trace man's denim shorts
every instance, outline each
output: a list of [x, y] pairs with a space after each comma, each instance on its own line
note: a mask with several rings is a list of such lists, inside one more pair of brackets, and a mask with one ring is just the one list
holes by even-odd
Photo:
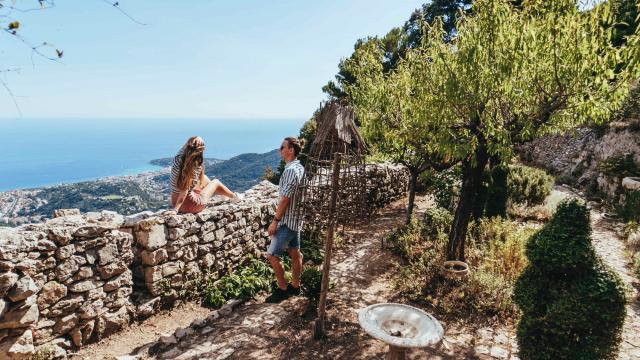
[[270, 246], [269, 247], [267, 253], [274, 256], [280, 257], [286, 249], [300, 249], [300, 235], [299, 231], [294, 231], [290, 229], [285, 225], [283, 225], [278, 227], [274, 236], [272, 237]]

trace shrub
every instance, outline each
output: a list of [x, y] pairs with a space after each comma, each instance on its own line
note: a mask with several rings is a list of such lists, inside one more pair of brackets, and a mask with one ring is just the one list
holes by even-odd
[[598, 163], [597, 167], [599, 171], [607, 175], [621, 178], [631, 176], [635, 176], [640, 175], [640, 168], [636, 165], [632, 154], [625, 154], [623, 155], [612, 156]]
[[452, 211], [455, 207], [459, 191], [459, 184], [461, 176], [461, 170], [459, 166], [457, 166], [447, 170], [439, 172], [431, 170], [423, 173], [420, 178], [420, 182], [423, 186], [426, 192], [433, 195], [435, 201], [438, 207], [441, 207]]
[[596, 255], [590, 240], [590, 222], [587, 208], [574, 200], [561, 203], [551, 221], [530, 238], [525, 249], [529, 264], [517, 280], [513, 298], [522, 312], [517, 333], [521, 358], [527, 359], [614, 359], [621, 339], [621, 332], [625, 314], [625, 297], [622, 282], [616, 275], [605, 267]]
[[324, 256], [323, 242], [321, 237], [322, 233], [315, 229], [303, 229], [301, 236], [301, 250], [303, 254], [303, 260], [312, 264], [317, 265], [322, 263]]
[[467, 260], [473, 271], [464, 279], [450, 279], [445, 277], [442, 265], [446, 257], [447, 232], [452, 220], [452, 215], [443, 208], [428, 209], [422, 222], [414, 221], [395, 230], [387, 239], [395, 251], [407, 261], [399, 269], [400, 274], [396, 286], [405, 297], [423, 307], [429, 308], [443, 318], [466, 318], [474, 316], [486, 317], [499, 316], [504, 319], [515, 316], [516, 310], [511, 298], [512, 289], [517, 276], [525, 265], [524, 247], [527, 237], [534, 231], [529, 227], [520, 228], [513, 222], [501, 218], [483, 219], [470, 225], [471, 229], [468, 240], [469, 248]]
[[640, 190], [633, 191], [625, 190], [624, 195], [619, 204], [615, 206], [615, 210], [618, 216], [619, 216], [625, 221], [640, 221]]
[[509, 199], [511, 203], [518, 204], [537, 205], [542, 204], [551, 191], [553, 181], [552, 177], [542, 170], [520, 165], [509, 166], [508, 182], [507, 183]]
[[429, 208], [425, 213], [423, 217], [422, 230], [422, 235], [426, 235], [428, 237], [435, 237], [442, 233], [448, 233], [453, 220], [453, 215], [446, 209], [439, 207], [434, 208]]
[[301, 274], [300, 285], [304, 296], [308, 298], [314, 309], [317, 308], [320, 296], [321, 289], [322, 273], [318, 268], [314, 266], [304, 268]]
[[250, 257], [246, 265], [240, 267], [233, 272], [225, 275], [217, 280], [212, 276], [197, 284], [196, 289], [200, 294], [206, 304], [216, 307], [222, 306], [226, 300], [233, 298], [239, 298], [244, 299], [254, 297], [258, 292], [269, 289], [271, 279], [273, 275], [270, 266], [263, 261]]

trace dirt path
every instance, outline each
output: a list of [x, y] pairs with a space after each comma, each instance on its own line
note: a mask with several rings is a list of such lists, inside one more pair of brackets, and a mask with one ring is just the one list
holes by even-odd
[[[627, 287], [627, 304], [626, 308], [627, 312], [623, 329], [623, 338], [618, 357], [619, 360], [640, 359], [640, 307], [639, 294], [640, 282], [633, 275], [630, 262], [626, 252], [624, 241], [620, 237], [616, 229], [620, 224], [605, 217], [602, 209], [594, 207], [591, 211], [592, 241], [596, 251], [609, 267], [611, 267], [621, 278]], [[568, 189], [563, 187], [557, 187], [556, 190], [569, 197], [581, 197]]]
[[623, 341], [620, 347], [620, 352], [618, 359], [624, 360], [631, 359], [640, 359], [640, 303], [638, 297], [638, 289], [640, 286], [638, 279], [633, 276], [629, 261], [625, 253], [625, 246], [615, 230], [613, 222], [605, 218], [600, 210], [591, 210], [591, 221], [593, 230], [592, 239], [597, 252], [611, 268], [615, 270], [629, 289], [627, 293], [628, 298], [628, 302], [626, 307], [627, 313], [623, 330]]
[[115, 357], [132, 353], [145, 346], [153, 344], [157, 341], [159, 335], [165, 333], [174, 331], [178, 327], [187, 327], [193, 320], [206, 317], [212, 310], [195, 303], [184, 303], [170, 310], [161, 312], [145, 320], [144, 322], [131, 324], [128, 328], [100, 342], [92, 344], [81, 349], [76, 353], [70, 355], [70, 360], [78, 359], [109, 360]]

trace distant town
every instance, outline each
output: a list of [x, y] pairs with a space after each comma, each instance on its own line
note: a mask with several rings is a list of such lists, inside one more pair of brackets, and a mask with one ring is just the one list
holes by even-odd
[[[168, 207], [170, 193], [169, 182], [171, 158], [151, 160], [154, 165], [166, 166], [164, 169], [135, 175], [107, 177], [95, 180], [30, 189], [19, 189], [0, 192], [0, 226], [14, 226], [38, 222], [51, 217], [54, 210], [65, 208], [78, 208], [81, 212], [108, 210], [115, 211], [126, 215], [148, 210], [153, 211]], [[242, 154], [228, 160], [208, 159], [205, 163], [205, 171], [208, 176], [218, 178], [235, 191], [244, 191], [259, 182], [266, 168], [276, 169], [280, 161], [277, 149], [263, 154]]]

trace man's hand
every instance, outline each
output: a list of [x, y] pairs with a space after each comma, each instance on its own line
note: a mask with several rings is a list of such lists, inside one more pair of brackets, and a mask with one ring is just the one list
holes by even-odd
[[278, 222], [274, 220], [275, 221], [272, 221], [268, 229], [268, 234], [270, 237], [274, 236], [276, 231]]

